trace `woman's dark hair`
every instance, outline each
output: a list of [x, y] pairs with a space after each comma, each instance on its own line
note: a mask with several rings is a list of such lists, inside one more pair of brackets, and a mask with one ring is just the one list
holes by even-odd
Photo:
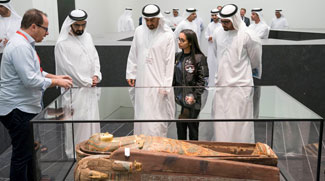
[[195, 54], [200, 54], [204, 55], [202, 51], [200, 49], [196, 33], [193, 31], [189, 29], [185, 29], [180, 32], [180, 33], [184, 33], [185, 36], [187, 40], [190, 47], [191, 56], [194, 61], [195, 61]]
[[43, 15], [46, 16], [47, 16], [46, 13], [43, 12], [39, 10], [35, 9], [31, 9], [27, 11], [26, 11], [21, 22], [21, 28], [24, 29], [28, 29], [32, 24], [41, 25], [43, 24]]

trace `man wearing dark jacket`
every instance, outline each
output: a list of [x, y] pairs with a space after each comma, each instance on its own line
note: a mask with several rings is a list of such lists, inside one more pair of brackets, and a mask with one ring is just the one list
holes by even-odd
[[245, 8], [241, 8], [240, 13], [240, 15], [242, 19], [245, 23], [247, 27], [250, 25], [250, 19], [246, 17], [245, 18], [246, 10]]

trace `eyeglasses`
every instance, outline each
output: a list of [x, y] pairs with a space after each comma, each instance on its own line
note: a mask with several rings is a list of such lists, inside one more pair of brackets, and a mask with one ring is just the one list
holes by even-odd
[[36, 24], [37, 26], [43, 29], [47, 32], [48, 32], [48, 27], [44, 27], [38, 24]]
[[188, 40], [186, 40], [182, 38], [178, 38], [178, 40], [182, 43], [186, 42]]
[[220, 23], [221, 21], [221, 23], [226, 25], [230, 23], [229, 19], [228, 21], [221, 20]]

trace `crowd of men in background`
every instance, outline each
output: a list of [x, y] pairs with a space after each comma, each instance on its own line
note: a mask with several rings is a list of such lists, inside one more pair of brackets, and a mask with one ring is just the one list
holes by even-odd
[[[275, 9], [275, 16], [269, 26], [265, 21], [263, 17], [262, 8], [253, 8], [251, 11], [251, 17], [246, 17], [246, 8], [240, 8], [240, 14], [241, 18], [245, 23], [248, 28], [251, 24], [252, 29], [257, 28], [253, 25], [259, 26], [263, 24], [263, 25], [268, 27], [268, 31], [271, 29], [286, 29], [289, 27], [286, 19], [283, 14], [281, 9]], [[168, 11], [168, 10], [163, 13], [166, 23], [169, 27], [170, 26], [174, 31], [180, 23], [184, 21], [188, 20], [188, 16], [195, 11], [195, 19], [192, 20], [197, 23], [200, 29], [203, 30], [204, 28], [202, 19], [197, 15], [197, 9], [191, 8], [185, 9], [184, 13], [181, 16], [179, 8], [173, 8], [172, 11]], [[132, 8], [125, 8], [124, 13], [120, 17], [118, 21], [118, 32], [123, 32], [130, 31], [134, 30], [134, 23], [132, 17]], [[143, 17], [141, 16], [139, 19], [139, 25], [141, 25]], [[216, 10], [221, 10], [222, 6], [217, 6]], [[260, 37], [265, 40], [265, 35]], [[213, 20], [211, 16], [211, 23]]]

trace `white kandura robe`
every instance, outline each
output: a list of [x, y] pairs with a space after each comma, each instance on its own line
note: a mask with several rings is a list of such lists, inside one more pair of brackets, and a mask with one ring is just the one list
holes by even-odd
[[132, 17], [132, 11], [130, 10], [124, 10], [126, 11], [122, 14], [118, 20], [118, 32], [124, 32], [133, 31], [135, 29], [134, 24]]
[[[174, 118], [175, 110], [175, 103], [173, 89], [167, 88], [142, 88], [145, 87], [151, 87], [172, 86], [175, 57], [175, 43], [174, 36], [170, 28], [166, 27], [163, 29], [169, 29], [167, 32], [160, 29], [149, 30], [145, 24], [136, 28], [134, 37], [129, 54], [128, 59], [126, 73], [126, 79], [136, 79], [135, 102], [134, 108], [135, 110], [135, 114], [134, 118], [137, 120], [168, 120]], [[145, 123], [134, 123], [134, 134], [142, 134], [150, 136], [158, 136], [167, 137], [167, 122], [147, 122]]]
[[288, 27], [288, 23], [286, 19], [287, 18], [285, 18], [281, 16], [280, 18], [273, 18], [271, 25], [271, 29], [287, 29]]
[[213, 38], [213, 42], [215, 46], [217, 54], [218, 68], [215, 77], [216, 86], [252, 86], [255, 84], [253, 82], [252, 69], [259, 69], [259, 74], [256, 78], [260, 78], [262, 73], [262, 47], [260, 39], [254, 35], [254, 33], [247, 29], [247, 31], [242, 33], [239, 37], [238, 30], [226, 31], [222, 28], [221, 28], [214, 32]]
[[209, 77], [208, 86], [215, 86], [215, 76], [214, 76], [216, 73], [218, 64], [217, 62], [217, 58], [215, 53], [213, 41], [208, 41], [209, 37], [211, 37], [213, 36], [213, 32], [218, 28], [222, 28], [221, 24], [220, 23], [210, 22], [207, 28], [205, 33], [205, 37], [208, 42], [207, 62], [208, 63], [209, 73], [210, 76]]
[[[197, 30], [198, 33], [197, 34], [198, 40], [202, 39], [201, 38], [201, 32], [203, 32], [204, 28], [204, 26], [202, 18], [198, 17], [193, 21], [197, 23], [198, 31]], [[200, 41], [197, 42], [201, 43], [200, 42]]]
[[197, 26], [197, 22], [195, 21], [190, 22], [186, 19], [182, 21], [177, 27], [174, 32], [176, 39], [178, 39], [179, 35], [180, 32], [185, 29], [190, 29], [195, 32], [198, 37], [197, 37], [198, 39], [198, 43], [199, 41], [199, 36], [198, 36], [200, 33], [200, 27]]
[[[238, 30], [225, 31], [221, 28], [214, 32], [213, 40], [216, 47], [218, 65], [218, 69], [216, 75], [216, 86], [245, 86], [249, 87], [254, 85], [253, 80], [252, 69], [259, 69], [258, 79], [261, 77], [261, 70], [262, 46], [259, 38], [250, 30], [246, 28], [245, 31], [236, 31]], [[224, 89], [221, 88], [220, 92], [216, 93], [212, 113], [212, 117], [217, 119], [230, 118], [236, 118], [240, 119], [245, 118], [253, 118], [253, 108], [252, 101], [247, 99], [251, 93], [250, 88], [235, 89], [228, 88]], [[254, 126], [253, 122], [215, 122], [215, 141], [246, 142], [254, 143], [254, 137], [252, 134], [254, 131]], [[223, 133], [227, 129], [227, 134]], [[243, 130], [242, 132], [238, 132], [238, 130]], [[220, 109], [221, 113], [217, 110]]]
[[173, 28], [173, 25], [171, 21], [171, 16], [167, 14], [165, 14], [164, 18], [166, 25], [167, 25], [171, 28]]
[[[213, 99], [212, 108], [212, 119], [253, 119], [253, 103], [254, 87], [217, 87], [215, 91], [215, 95]], [[215, 122], [215, 141], [220, 142], [232, 142], [251, 143], [255, 143], [254, 132], [254, 122]]]
[[249, 28], [255, 32], [258, 36], [259, 37], [262, 39], [268, 39], [268, 37], [270, 29], [268, 25], [264, 23], [260, 22], [257, 24], [256, 25], [254, 21], [250, 24]]
[[[86, 88], [84, 87], [79, 89], [72, 89], [72, 95], [68, 93], [63, 96], [64, 105], [72, 106], [68, 108], [73, 110], [72, 120], [85, 120], [85, 122], [86, 123], [70, 123], [65, 124], [65, 132], [66, 130], [65, 139], [65, 151], [68, 157], [69, 158], [73, 158], [73, 147], [77, 144], [90, 138], [94, 133], [100, 133], [100, 123], [92, 123], [86, 122], [86, 120], [99, 120], [100, 116], [99, 115], [99, 111], [98, 102], [100, 95], [100, 88]], [[73, 146], [72, 139], [72, 124], [73, 124], [74, 142]]]
[[172, 15], [170, 19], [172, 26], [173, 29], [177, 29], [175, 28], [179, 25], [180, 21], [181, 23], [184, 18], [180, 16], [176, 16], [176, 17]]
[[90, 34], [85, 32], [82, 42], [80, 39], [81, 37], [70, 35], [64, 40], [56, 44], [55, 48], [55, 52], [56, 74], [59, 75], [68, 75], [72, 77], [73, 81], [73, 87], [91, 87], [92, 83], [92, 77], [97, 75], [100, 82], [102, 77], [100, 70], [100, 66], [99, 57], [96, 49], [94, 45]]
[[[92, 83], [92, 78], [94, 75], [98, 76], [98, 80], [100, 81], [102, 77], [100, 70], [100, 66], [98, 54], [93, 43], [91, 36], [85, 32], [82, 36], [82, 41], [88, 43], [83, 43], [80, 41], [80, 37], [69, 35], [67, 39], [63, 40], [56, 44], [55, 50], [56, 75], [68, 75], [72, 77], [73, 81], [73, 87], [91, 87]], [[94, 117], [98, 117], [98, 106], [96, 92], [94, 87], [93, 90], [87, 89], [79, 91], [77, 95], [73, 95], [73, 107], [75, 112], [74, 119], [85, 119]], [[79, 143], [87, 139], [92, 135], [100, 132], [100, 123], [91, 123], [74, 123], [74, 136], [75, 144]], [[72, 150], [66, 148], [66, 152], [68, 156], [72, 156], [73, 154]], [[71, 135], [67, 134], [66, 140], [70, 143], [72, 139]], [[67, 131], [71, 130], [71, 123], [70, 126], [66, 126], [65, 129]], [[69, 148], [70, 146], [66, 147]]]
[[[5, 4], [0, 3], [0, 5], [3, 5], [7, 7], [11, 10], [11, 16], [9, 17], [4, 17], [0, 16], [0, 39], [6, 39], [10, 40], [11, 36], [15, 34], [16, 32], [16, 31], [20, 29], [21, 19], [21, 18], [16, 12], [11, 9], [10, 8], [12, 7]], [[3, 52], [4, 46], [3, 42], [1, 42], [0, 45], [0, 53], [2, 53]]]

